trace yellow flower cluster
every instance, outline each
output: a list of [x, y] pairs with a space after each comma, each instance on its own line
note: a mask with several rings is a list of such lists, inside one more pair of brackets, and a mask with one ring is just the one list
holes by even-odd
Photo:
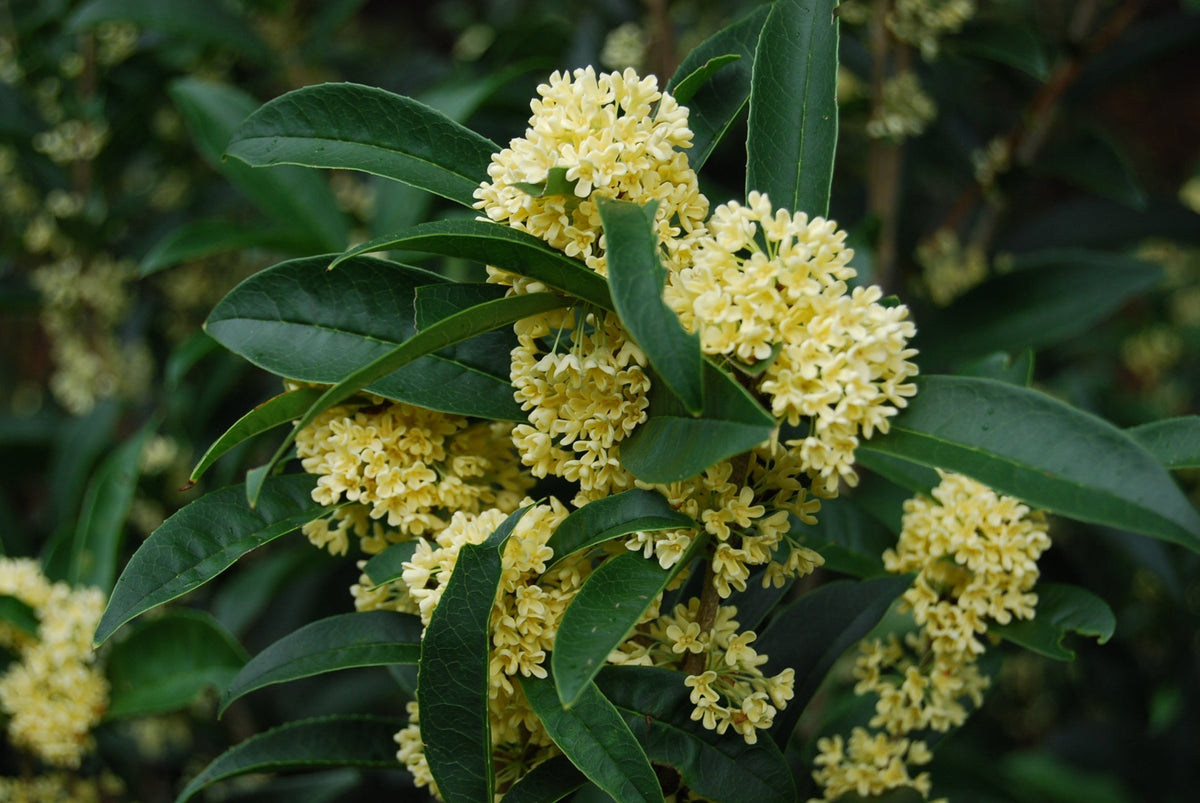
[[11, 744], [56, 767], [76, 768], [92, 745], [91, 728], [97, 724], [108, 706], [108, 683], [96, 666], [91, 640], [106, 600], [97, 589], [73, 589], [65, 583], [51, 583], [42, 573], [35, 560], [0, 558], [0, 596], [13, 597], [31, 608], [39, 621], [36, 637], [23, 632], [12, 625], [0, 624], [0, 645], [14, 651], [16, 659], [0, 678], [0, 712], [8, 718], [7, 729]]
[[116, 776], [108, 776], [98, 779], [79, 777], [76, 773], [56, 772], [37, 776], [12, 778], [0, 776], [0, 799], [8, 803], [101, 803], [122, 791], [122, 786]]
[[569, 314], [552, 330], [543, 318], [525, 319], [514, 326], [519, 341], [511, 356], [511, 376], [516, 398], [528, 413], [529, 424], [516, 425], [511, 435], [524, 463], [536, 477], [559, 476], [579, 484], [576, 505], [632, 487], [633, 477], [620, 465], [618, 444], [645, 419], [650, 382], [646, 372], [647, 359], [613, 315], [596, 311], [575, 322], [575, 314]]
[[887, 26], [897, 38], [917, 47], [925, 59], [929, 60], [937, 57], [941, 37], [955, 33], [976, 14], [975, 0], [895, 0], [894, 8], [887, 18]]
[[910, 776], [908, 765], [920, 766], [928, 763], [933, 757], [923, 741], [904, 738], [894, 739], [882, 733], [872, 735], [866, 728], [854, 727], [847, 741], [839, 734], [818, 739], [818, 754], [813, 761], [818, 768], [813, 773], [814, 778], [825, 790], [824, 801], [835, 801], [847, 795], [857, 795], [864, 798], [878, 796], [893, 789], [914, 787], [923, 797], [928, 797], [931, 785], [928, 771]]
[[915, 72], [905, 71], [888, 78], [882, 88], [881, 102], [874, 110], [866, 128], [868, 136], [882, 139], [897, 140], [920, 135], [936, 116], [937, 110], [935, 103], [923, 89]]
[[848, 790], [877, 792], [901, 786], [913, 786], [928, 795], [928, 780], [910, 779], [898, 763], [925, 764], [926, 747], [904, 735], [928, 729], [943, 732], [964, 723], [969, 712], [964, 700], [978, 707], [989, 682], [977, 665], [989, 623], [1033, 618], [1037, 597], [1032, 590], [1038, 578], [1037, 560], [1050, 543], [1043, 514], [962, 475], [940, 472], [942, 479], [930, 498], [919, 496], [906, 501], [898, 546], [883, 553], [885, 568], [894, 573], [917, 572], [916, 579], [902, 597], [904, 607], [910, 609], [920, 630], [907, 634], [903, 642], [894, 636], [864, 642], [855, 666], [856, 694], [876, 694], [875, 714], [868, 725], [881, 730], [873, 737], [864, 729], [854, 731], [861, 745], [873, 745], [868, 753], [862, 747], [844, 752], [840, 740], [821, 740], [816, 777], [825, 787], [826, 800], [834, 800]]
[[712, 629], [705, 632], [699, 624], [701, 601], [693, 598], [687, 605], [677, 605], [671, 614], [659, 617], [637, 631], [635, 637], [621, 645], [608, 659], [617, 665], [640, 665], [682, 668], [689, 654], [704, 655], [702, 672], [688, 675], [684, 682], [691, 689], [690, 699], [694, 707], [690, 718], [721, 735], [731, 729], [742, 736], [748, 744], [756, 744], [759, 730], [770, 728], [778, 711], [784, 709], [794, 694], [794, 670], [789, 667], [773, 677], [765, 676], [760, 667], [769, 659], [750, 646], [758, 636], [752, 631], [739, 632], [736, 606], [718, 607]]
[[963, 246], [955, 232], [948, 228], [943, 228], [921, 241], [917, 246], [915, 257], [922, 270], [922, 282], [931, 301], [938, 306], [947, 306], [954, 300], [979, 284], [987, 277], [989, 268], [987, 256], [979, 246]]
[[765, 362], [758, 389], [769, 397], [774, 415], [794, 426], [807, 421], [808, 435], [787, 441], [787, 446], [797, 449], [817, 491], [835, 496], [839, 480], [855, 483], [854, 452], [860, 438], [888, 430], [888, 420], [917, 390], [909, 381], [918, 371], [909, 359], [917, 353], [906, 344], [916, 331], [903, 305], [884, 306], [878, 286], [848, 288], [846, 282], [857, 274], [848, 264], [854, 252], [844, 247], [845, 234], [833, 222], [773, 208], [765, 195], [752, 191], [745, 206], [732, 202], [717, 207], [708, 225], [709, 234], [695, 243], [692, 264], [670, 273], [664, 298], [687, 329], [700, 334], [702, 351], [753, 367]]
[[508, 437], [509, 425], [498, 423], [472, 423], [464, 418], [370, 396], [362, 402], [332, 407], [296, 434], [297, 452], [305, 471], [320, 476], [312, 499], [327, 507], [350, 501], [328, 517], [306, 525], [303, 531], [313, 543], [335, 554], [346, 554], [352, 533], [367, 554], [378, 553], [392, 543], [443, 529], [452, 511], [476, 512], [489, 506], [512, 512], [533, 480], [522, 473]]
[[[659, 202], [655, 223], [659, 239], [670, 250], [684, 245], [688, 233], [701, 229], [709, 208], [683, 150], [692, 144], [687, 109], [659, 89], [655, 76], [639, 77], [632, 69], [599, 75], [589, 66], [571, 74], [556, 72], [537, 89], [539, 97], [531, 102], [532, 115], [524, 138], [513, 138], [508, 147], [492, 157], [488, 180], [476, 191], [477, 205], [488, 217], [540, 237], [555, 248], [582, 260], [595, 271], [606, 274], [602, 228], [596, 198], [605, 197], [639, 203]], [[528, 288], [528, 281], [504, 275], [519, 290]]]
[[[502, 556], [502, 573], [489, 627], [491, 635], [489, 705], [491, 728], [499, 785], [513, 782], [533, 765], [555, 754], [556, 749], [513, 677], [547, 677], [545, 665], [565, 609], [589, 575], [591, 565], [585, 554], [568, 558], [546, 570], [555, 555], [546, 542], [569, 511], [553, 497], [549, 503], [534, 505], [523, 515], [506, 544]], [[504, 511], [490, 509], [477, 515], [458, 512], [432, 542], [421, 538], [401, 577], [402, 593], [410, 599], [426, 626], [445, 590], [463, 545], [482, 543], [506, 518]], [[420, 742], [417, 703], [410, 704], [410, 724], [397, 734], [398, 757], [413, 774], [418, 785], [429, 785], [431, 779]]]

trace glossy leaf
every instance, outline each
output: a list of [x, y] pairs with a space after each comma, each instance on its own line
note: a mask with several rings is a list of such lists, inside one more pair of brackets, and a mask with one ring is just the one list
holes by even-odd
[[7, 624], [20, 631], [30, 636], [37, 636], [39, 625], [39, 619], [34, 609], [29, 605], [17, 597], [8, 595], [0, 595], [0, 622]]
[[962, 473], [1036, 507], [1080, 520], [1121, 528], [1177, 543], [1200, 552], [1200, 517], [1163, 467], [1132, 438], [1109, 423], [1041, 393], [990, 380], [959, 377], [929, 376], [917, 379], [919, 392], [906, 409], [892, 420], [890, 433], [867, 440], [860, 448], [894, 455], [914, 462]]
[[1067, 249], [1022, 255], [1014, 260], [1013, 270], [999, 275], [973, 289], [921, 328], [915, 345], [921, 350], [922, 365], [944, 365], [999, 350], [1008, 351], [1047, 346], [1090, 331], [1131, 297], [1155, 287], [1162, 280], [1162, 268], [1131, 257], [1079, 249]]
[[248, 784], [246, 790], [230, 791], [221, 797], [222, 803], [295, 803], [300, 800], [306, 803], [334, 803], [348, 799], [363, 782], [362, 773], [357, 769], [345, 768], [299, 775], [274, 777], [262, 783]]
[[772, 733], [778, 745], [785, 745], [800, 716], [835, 661], [864, 636], [880, 621], [892, 603], [911, 584], [911, 575], [881, 577], [860, 582], [840, 581], [819, 587], [778, 612], [756, 642], [756, 650], [770, 658], [763, 668], [764, 674], [773, 675], [790, 666], [795, 672], [794, 695], [787, 707], [776, 715]]
[[[417, 333], [413, 325], [413, 300], [418, 287], [445, 281], [442, 277], [422, 270], [371, 258], [354, 259], [337, 271], [327, 271], [328, 259], [316, 257], [288, 261], [253, 275], [233, 289], [213, 310], [204, 326], [207, 332], [229, 349], [268, 371], [295, 380], [332, 385], [344, 379], [349, 372], [384, 356]], [[444, 412], [503, 420], [525, 420], [514, 399], [506, 366], [502, 374], [483, 371], [439, 355], [424, 356], [366, 386], [368, 391], [388, 398]]]
[[242, 485], [230, 486], [211, 493], [189, 504], [167, 519], [135, 552], [119, 578], [95, 633], [95, 644], [101, 644], [119, 627], [141, 613], [177, 598], [207, 582], [225, 570], [244, 554], [330, 512], [310, 498], [317, 479], [310, 475], [289, 475], [270, 478], [264, 487], [257, 508], [251, 509], [246, 503]]
[[1034, 172], [1063, 179], [1085, 190], [1120, 203], [1133, 210], [1141, 211], [1145, 209], [1148, 198], [1138, 182], [1128, 158], [1116, 141], [1100, 130], [1091, 130], [1074, 137], [1058, 146], [1049, 149], [1033, 168]]
[[741, 59], [743, 55], [736, 53], [728, 53], [709, 58], [702, 64], [676, 83], [670, 92], [677, 102], [686, 106], [694, 94], [718, 72], [724, 67]]
[[251, 773], [334, 766], [374, 768], [396, 768], [394, 734], [404, 725], [403, 720], [383, 717], [358, 715], [337, 715], [290, 722], [250, 738], [224, 752], [188, 783], [176, 799], [176, 803], [184, 803], [201, 790], [219, 781]]
[[632, 203], [600, 198], [597, 203], [605, 233], [609, 283], [612, 299], [623, 324], [646, 355], [653, 368], [690, 413], [699, 414], [704, 404], [704, 387], [699, 336], [686, 332], [675, 313], [662, 301], [666, 272], [659, 262], [657, 236], [652, 225], [657, 204], [642, 207]]
[[95, 586], [106, 592], [111, 589], [118, 573], [125, 537], [125, 527], [136, 492], [143, 447], [157, 428], [157, 422], [152, 422], [144, 426], [140, 432], [114, 450], [98, 468], [85, 493], [71, 549], [71, 558], [67, 579], [73, 585]]
[[624, 552], [606, 560], [592, 572], [564, 612], [556, 635], [555, 648], [551, 654], [552, 673], [561, 702], [569, 708], [578, 701], [607, 660], [608, 655], [629, 636], [646, 611], [674, 576], [687, 565], [704, 540], [702, 536], [695, 536], [692, 545], [674, 566], [665, 569], [654, 559], [645, 557], [639, 552]]
[[554, 553], [551, 565], [579, 551], [615, 538], [641, 531], [654, 531], [683, 528], [696, 528], [696, 523], [689, 517], [675, 510], [659, 492], [640, 489], [632, 489], [593, 501], [572, 512], [558, 526], [547, 543]]
[[697, 796], [714, 801], [736, 801], [740, 803], [793, 803], [796, 793], [790, 770], [781, 752], [770, 739], [761, 738], [755, 745], [748, 745], [743, 737], [730, 731], [722, 735], [699, 727], [689, 718], [693, 709], [682, 673], [656, 667], [607, 667], [598, 677], [597, 684], [602, 692], [621, 712], [651, 761], [675, 767], [683, 781]]
[[615, 706], [589, 681], [573, 706], [564, 709], [555, 688], [555, 680], [549, 677], [542, 679], [521, 677], [520, 683], [531, 706], [555, 743], [579, 770], [598, 787], [613, 797], [617, 803], [662, 803], [663, 795], [659, 782], [644, 752]]
[[219, 711], [223, 713], [232, 702], [253, 691], [275, 684], [349, 668], [398, 664], [416, 664], [419, 658], [422, 627], [420, 619], [412, 615], [383, 610], [336, 615], [308, 624], [278, 640], [253, 657], [229, 683], [222, 695]]
[[523, 508], [508, 517], [483, 543], [462, 546], [453, 572], [432, 615], [423, 640], [418, 675], [421, 708], [420, 729], [430, 770], [446, 803], [470, 803], [493, 800], [495, 779], [492, 768], [492, 750], [488, 709], [490, 630], [490, 619], [502, 570], [501, 557], [506, 541], [527, 509]]
[[553, 288], [605, 309], [614, 309], [607, 285], [603, 278], [579, 262], [550, 247], [537, 237], [510, 227], [487, 221], [453, 219], [429, 222], [400, 233], [385, 235], [350, 249], [335, 259], [330, 267], [339, 267], [346, 261], [362, 254], [399, 249], [428, 252], [471, 260], [535, 279]]
[[993, 379], [1022, 387], [1031, 387], [1033, 379], [1034, 355], [1032, 349], [1026, 349], [1015, 357], [1006, 352], [1000, 351], [972, 360], [959, 366], [955, 374], [965, 376], [974, 376]]
[[834, 11], [837, 0], [778, 0], [771, 7], [756, 48], [751, 84], [747, 142], [747, 193], [755, 189], [768, 195], [775, 209], [806, 212], [811, 216], [825, 216], [828, 211], [838, 127], [836, 92], [838, 60], [838, 26]]
[[290, 164], [324, 168], [352, 169], [391, 178], [472, 207], [476, 188], [486, 177], [492, 154], [501, 150], [496, 144], [419, 101], [378, 88], [349, 83], [327, 83], [297, 89], [276, 98], [249, 116], [233, 135], [227, 153], [255, 166]]
[[1050, 64], [1041, 38], [1033, 27], [1026, 24], [990, 21], [984, 24], [970, 25], [954, 36], [946, 38], [945, 45], [948, 51], [981, 57], [1016, 68], [1039, 80], [1045, 80], [1049, 74]]
[[246, 653], [234, 638], [207, 613], [179, 608], [138, 624], [112, 646], [105, 664], [111, 688], [107, 719], [115, 719], [161, 714], [186, 708], [195, 702], [197, 695], [207, 688], [222, 689], [238, 672], [246, 661]]
[[882, 561], [883, 550], [895, 545], [895, 535], [858, 505], [857, 494], [853, 497], [844, 496], [822, 501], [816, 525], [808, 526], [794, 520], [792, 533], [800, 536], [804, 544], [815, 550], [825, 558], [824, 568], [862, 578], [878, 576], [885, 573]]
[[856, 455], [858, 464], [897, 485], [915, 492], [929, 495], [934, 487], [939, 484], [940, 478], [936, 470], [927, 466], [909, 461], [894, 455], [867, 451]]
[[400, 578], [403, 572], [403, 563], [410, 561], [416, 550], [418, 541], [415, 539], [390, 546], [382, 552], [369, 559], [364, 567], [364, 572], [376, 586], [382, 585]]
[[1069, 632], [1094, 637], [1103, 645], [1113, 635], [1116, 625], [1116, 618], [1106, 602], [1086, 589], [1071, 585], [1052, 583], [1040, 583], [1034, 588], [1038, 598], [1035, 617], [1031, 620], [1015, 620], [1006, 625], [993, 624], [988, 630], [1011, 642], [1042, 655], [1059, 660], [1073, 660], [1076, 654], [1063, 643]]
[[[770, 6], [763, 5], [741, 20], [723, 29], [707, 39], [688, 54], [667, 84], [667, 91], [674, 93], [683, 88], [686, 100], [679, 100], [689, 107], [689, 127], [693, 132], [692, 146], [687, 152], [691, 169], [698, 171], [735, 122], [745, 113], [749, 100], [755, 49]], [[706, 79], [687, 97], [688, 83], [697, 75], [704, 75]], [[731, 55], [740, 57], [711, 72], [706, 70], [707, 65], [724, 61]]]
[[192, 471], [189, 480], [195, 483], [215, 461], [239, 443], [281, 425], [299, 418], [323, 392], [321, 388], [303, 387], [276, 396], [257, 406], [240, 418], [210, 446]]
[[298, 421], [267, 465], [247, 474], [247, 497], [253, 505], [264, 477], [283, 457], [298, 432], [312, 423], [322, 412], [344, 401], [363, 389], [423, 356], [500, 327], [510, 325], [523, 318], [564, 306], [564, 298], [552, 293], [529, 293], [500, 298], [480, 304], [445, 318], [413, 335], [402, 343], [353, 372], [325, 391]]
[[225, 148], [237, 126], [259, 106], [258, 101], [235, 87], [194, 78], [183, 78], [172, 83], [169, 92], [184, 119], [194, 144], [209, 165], [233, 184], [243, 194], [309, 251], [330, 252], [344, 248], [349, 236], [349, 225], [324, 177], [310, 170], [289, 166], [257, 170], [241, 162], [222, 158]]
[[577, 769], [565, 755], [559, 755], [539, 764], [519, 779], [502, 798], [502, 803], [556, 803], [580, 789], [587, 781], [586, 777]]
[[264, 230], [262, 226], [252, 226], [219, 219], [201, 219], [184, 224], [157, 242], [139, 263], [140, 276], [146, 276], [181, 263], [227, 253], [254, 248], [287, 252], [302, 251], [305, 246], [304, 240], [285, 230]]
[[690, 478], [723, 459], [742, 453], [766, 441], [774, 428], [775, 421], [736, 381], [706, 360], [704, 366], [705, 406], [701, 418], [690, 415], [685, 406], [659, 382], [652, 383], [647, 419], [620, 446], [622, 463], [638, 478], [650, 483], [668, 483]]
[[1125, 431], [1155, 457], [1164, 466], [1171, 470], [1182, 469], [1200, 468], [1200, 416], [1186, 416], [1149, 423]]
[[227, 6], [207, 0], [174, 0], [166, 4], [159, 0], [92, 0], [79, 8], [67, 21], [67, 29], [76, 32], [88, 30], [107, 22], [130, 22], [142, 29], [170, 34], [184, 40], [238, 51], [242, 54], [266, 62], [270, 57], [270, 50], [245, 19], [229, 11]]

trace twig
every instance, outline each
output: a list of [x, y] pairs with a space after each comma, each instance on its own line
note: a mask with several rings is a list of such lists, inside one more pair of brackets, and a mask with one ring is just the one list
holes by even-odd
[[[705, 573], [697, 618], [701, 634], [711, 634], [719, 607], [719, 597], [715, 583], [715, 574], [713, 570], [711, 560], [705, 562]], [[703, 673], [707, 667], [708, 652], [705, 650], [699, 653], [688, 653], [683, 663], [682, 670], [689, 675], [698, 675]]]

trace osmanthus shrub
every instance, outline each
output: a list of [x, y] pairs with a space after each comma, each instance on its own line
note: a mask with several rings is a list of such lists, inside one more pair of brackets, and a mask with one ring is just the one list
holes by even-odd
[[[1038, 557], [1051, 545], [1044, 510], [1198, 548], [1200, 518], [1152, 453], [1115, 426], [1020, 384], [973, 376], [921, 375], [906, 306], [859, 280], [845, 232], [827, 218], [836, 135], [837, 23], [830, 3], [780, 0], [706, 40], [665, 85], [634, 72], [556, 71], [538, 89], [526, 132], [503, 148], [414, 100], [356, 84], [326, 84], [293, 91], [259, 108], [237, 130], [227, 152], [247, 162], [361, 170], [407, 183], [462, 205], [467, 212], [373, 240], [339, 255], [293, 259], [249, 277], [214, 308], [205, 329], [223, 345], [282, 378], [286, 391], [243, 416], [201, 459], [196, 476], [240, 441], [291, 424], [274, 458], [237, 486], [202, 497], [171, 518], [132, 556], [96, 632], [100, 642], [132, 618], [204, 584], [254, 548], [299, 529], [315, 546], [357, 562], [362, 576], [350, 590], [357, 612], [310, 623], [253, 657], [224, 690], [223, 705], [266, 686], [350, 667], [415, 663], [417, 683], [407, 722], [363, 714], [290, 722], [229, 749], [193, 779], [179, 799], [240, 773], [307, 766], [407, 767], [416, 783], [444, 801], [552, 801], [602, 793], [618, 801], [791, 801], [798, 795], [793, 761], [783, 758], [801, 715], [836, 659], [859, 643], [852, 671], [873, 714], [814, 741], [810, 772], [827, 800], [936, 793], [927, 765], [935, 737], [963, 724], [990, 684], [979, 657], [1000, 638], [1053, 656], [1067, 630], [1108, 638], [1113, 615], [1094, 594], [1066, 585], [1039, 591]], [[745, 197], [707, 198], [698, 177], [708, 154], [746, 116]], [[488, 282], [465, 283], [368, 253], [423, 252], [486, 264]], [[884, 504], [900, 526], [894, 547], [872, 552], [846, 522]], [[912, 491], [912, 498], [859, 497], [860, 464]], [[824, 564], [855, 577], [799, 593], [795, 582]], [[907, 629], [869, 635], [891, 609], [909, 617]], [[286, 470], [293, 444], [300, 471]]]

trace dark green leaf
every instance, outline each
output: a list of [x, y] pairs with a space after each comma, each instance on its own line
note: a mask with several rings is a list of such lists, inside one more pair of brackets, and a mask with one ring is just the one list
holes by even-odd
[[1200, 468], [1200, 416], [1187, 416], [1153, 422], [1132, 428], [1126, 431], [1129, 435], [1154, 456], [1163, 465], [1169, 469], [1181, 469]]
[[865, 468], [903, 488], [928, 495], [941, 480], [935, 469], [893, 455], [864, 451], [856, 456], [857, 462]]
[[140, 275], [146, 276], [181, 263], [250, 248], [261, 248], [274, 251], [290, 252], [304, 250], [305, 242], [286, 230], [265, 230], [260, 226], [256, 227], [219, 219], [203, 219], [186, 223], [156, 243], [142, 260], [139, 266]]
[[412, 540], [390, 546], [382, 552], [369, 559], [364, 568], [364, 572], [376, 586], [399, 579], [403, 572], [403, 564], [411, 560], [417, 545], [417, 540]]
[[1134, 245], [1150, 237], [1174, 239], [1182, 243], [1200, 244], [1200, 227], [1196, 224], [1197, 214], [1173, 198], [1156, 196], [1150, 198], [1142, 214], [1131, 214], [1127, 206], [1104, 198], [1086, 197], [1055, 205], [1043, 210], [1009, 231], [997, 243], [998, 248], [1014, 252], [1051, 248], [1102, 248]]
[[793, 532], [801, 536], [804, 544], [815, 550], [825, 558], [824, 568], [862, 578], [878, 576], [886, 573], [881, 560], [884, 550], [895, 545], [896, 539], [894, 534], [860, 507], [857, 494], [822, 501], [815, 527], [793, 522]]
[[1006, 352], [1000, 351], [970, 361], [960, 366], [956, 373], [963, 376], [974, 376], [993, 379], [1022, 387], [1031, 387], [1033, 379], [1034, 355], [1032, 349], [1026, 349], [1015, 357]]
[[[226, 296], [211, 313], [205, 327], [209, 334], [233, 351], [266, 370], [295, 380], [332, 385], [342, 380], [351, 371], [381, 358], [415, 334], [413, 300], [418, 287], [446, 281], [435, 274], [373, 258], [354, 259], [337, 271], [327, 271], [328, 258], [316, 257], [285, 262], [249, 277]], [[367, 390], [388, 398], [444, 412], [504, 420], [525, 420], [514, 398], [507, 371], [502, 375], [490, 374], [438, 354], [422, 358], [368, 385]]]
[[171, 83], [170, 94], [181, 113], [197, 148], [208, 163], [233, 184], [260, 209], [310, 251], [327, 252], [343, 249], [349, 237], [349, 225], [323, 176], [297, 167], [280, 167], [269, 170], [256, 170], [243, 163], [221, 158], [234, 129], [259, 105], [255, 99], [233, 87], [192, 78], [183, 78]]
[[906, 409], [893, 419], [890, 432], [863, 443], [862, 449], [887, 453], [919, 463], [965, 474], [1003, 493], [1018, 497], [1031, 505], [1080, 520], [1112, 526], [1167, 540], [1200, 551], [1200, 516], [1174, 483], [1169, 473], [1135, 440], [1107, 422], [1039, 392], [985, 379], [932, 376], [917, 378], [919, 392]]
[[977, 25], [969, 26], [954, 36], [945, 38], [946, 49], [950, 52], [977, 56], [1010, 66], [1023, 71], [1038, 80], [1045, 80], [1049, 73], [1050, 66], [1041, 37], [1034, 28], [1027, 24], [990, 21]]
[[555, 689], [555, 679], [548, 679], [521, 678], [521, 685], [533, 709], [558, 747], [586, 777], [620, 803], [658, 803], [664, 800], [658, 779], [644, 752], [615, 706], [589, 681], [570, 708], [564, 708]]
[[1102, 644], [1110, 639], [1116, 627], [1115, 616], [1106, 602], [1086, 589], [1071, 585], [1052, 583], [1039, 583], [1035, 588], [1038, 598], [1035, 617], [1031, 620], [1015, 620], [1006, 625], [991, 624], [989, 631], [1020, 646], [1045, 656], [1059, 660], [1073, 660], [1076, 654], [1063, 644], [1068, 632], [1095, 637]]
[[191, 482], [197, 481], [214, 462], [239, 443], [288, 422], [299, 418], [323, 392], [322, 388], [304, 387], [278, 395], [259, 405], [244, 415], [210, 446], [192, 471], [189, 478]]
[[552, 565], [572, 554], [605, 541], [640, 531], [654, 531], [683, 528], [697, 528], [696, 523], [687, 516], [675, 510], [660, 493], [651, 490], [633, 489], [593, 501], [573, 512], [560, 523], [547, 543], [554, 553]]
[[405, 725], [402, 720], [382, 717], [355, 715], [340, 715], [302, 720], [288, 723], [252, 737], [222, 753], [188, 784], [176, 799], [176, 803], [184, 803], [201, 790], [221, 780], [251, 773], [333, 766], [395, 768], [397, 764], [394, 734]]
[[6, 623], [25, 633], [30, 636], [36, 637], [38, 633], [39, 619], [32, 607], [16, 597], [7, 595], [0, 595], [0, 622]]
[[692, 169], [698, 171], [733, 124], [745, 111], [750, 96], [751, 76], [756, 46], [770, 7], [765, 5], [756, 9], [748, 16], [711, 36], [687, 55], [668, 83], [667, 90], [673, 93], [682, 86], [686, 90], [692, 76], [706, 73], [705, 66], [737, 54], [739, 58], [711, 74], [686, 100], [679, 99], [689, 107], [689, 126], [693, 132], [692, 146], [687, 155]]
[[730, 731], [722, 735], [699, 727], [689, 718], [693, 709], [682, 673], [655, 667], [607, 667], [596, 681], [603, 694], [618, 707], [651, 761], [675, 767], [688, 788], [696, 795], [709, 800], [743, 803], [791, 803], [797, 798], [790, 770], [780, 751], [770, 739], [759, 739], [755, 745], [748, 745], [743, 737]]
[[501, 298], [508, 292], [506, 287], [494, 284], [448, 283], [423, 286], [417, 289], [415, 304], [415, 324], [417, 330], [423, 330], [445, 318], [483, 303]]
[[778, 0], [772, 6], [757, 44], [752, 77], [747, 142], [747, 194], [754, 189], [769, 195], [774, 208], [805, 212], [812, 216], [825, 216], [828, 211], [838, 127], [836, 93], [838, 58], [838, 24], [834, 12], [837, 0]]
[[704, 366], [705, 408], [699, 419], [689, 414], [685, 406], [659, 382], [652, 383], [647, 419], [620, 446], [622, 463], [638, 478], [651, 483], [677, 482], [694, 476], [721, 460], [746, 451], [766, 441], [774, 428], [775, 421], [736, 381], [706, 360]]
[[597, 202], [605, 233], [609, 284], [612, 298], [622, 322], [658, 374], [690, 413], [698, 414], [704, 407], [704, 389], [699, 336], [685, 331], [676, 314], [662, 301], [666, 273], [659, 261], [657, 237], [653, 225], [657, 203], [644, 207], [631, 203], [600, 198]]
[[308, 624], [273, 643], [251, 659], [232, 680], [222, 695], [219, 712], [223, 713], [233, 701], [252, 691], [271, 685], [348, 668], [397, 664], [416, 664], [419, 657], [422, 626], [418, 617], [391, 611], [378, 610], [337, 615]]
[[245, 19], [231, 12], [225, 4], [204, 0], [175, 0], [165, 3], [158, 0], [92, 0], [79, 8], [67, 21], [67, 30], [78, 32], [88, 30], [106, 22], [133, 22], [140, 28], [170, 34], [189, 41], [231, 49], [262, 62], [270, 60], [270, 50]]
[[517, 781], [503, 797], [502, 803], [556, 803], [576, 791], [587, 782], [585, 777], [571, 762], [565, 755], [559, 755], [541, 763]]
[[83, 501], [71, 551], [71, 560], [67, 578], [70, 585], [89, 585], [98, 587], [106, 592], [111, 589], [118, 571], [125, 534], [125, 526], [136, 491], [143, 448], [157, 428], [157, 422], [151, 422], [132, 438], [121, 445], [105, 459], [90, 482]]
[[324, 168], [352, 169], [391, 178], [472, 207], [475, 191], [486, 177], [492, 154], [501, 150], [496, 144], [416, 100], [377, 88], [348, 83], [331, 83], [300, 88], [271, 101], [248, 117], [232, 136], [227, 153], [255, 166], [290, 164]]
[[215, 590], [208, 609], [230, 632], [240, 636], [274, 603], [280, 602], [284, 591], [304, 581], [305, 576], [324, 569], [337, 558], [322, 550], [315, 549], [305, 540], [297, 539], [280, 549], [273, 549], [267, 554], [259, 554], [242, 565]]
[[703, 536], [698, 535], [681, 559], [673, 567], [665, 569], [654, 559], [647, 559], [639, 552], [624, 552], [603, 562], [587, 579], [564, 613], [556, 635], [555, 648], [551, 654], [552, 671], [560, 700], [568, 707], [576, 703], [607, 660], [609, 654], [629, 636], [646, 611], [674, 576], [687, 565], [704, 542]]
[[915, 345], [921, 350], [922, 365], [944, 365], [999, 350], [1010, 351], [1049, 345], [1089, 331], [1131, 297], [1155, 287], [1162, 280], [1162, 268], [1128, 256], [1076, 249], [1066, 249], [1022, 255], [1015, 260], [1014, 269], [979, 285], [921, 327]]
[[502, 570], [502, 554], [506, 541], [528, 508], [523, 508], [508, 517], [483, 543], [462, 546], [453, 572], [432, 615], [423, 640], [418, 675], [421, 734], [430, 770], [446, 803], [470, 803], [493, 800], [495, 779], [492, 769], [492, 750], [488, 709], [490, 632], [490, 619]]
[[244, 554], [329, 512], [310, 498], [317, 479], [309, 475], [292, 475], [268, 479], [255, 509], [247, 506], [242, 485], [230, 486], [211, 493], [191, 503], [170, 517], [136, 551], [119, 578], [95, 634], [96, 645], [102, 643], [119, 627], [139, 614], [177, 598], [216, 577]]
[[362, 775], [358, 770], [346, 768], [293, 776], [276, 777], [259, 784], [247, 785], [248, 789], [235, 791], [231, 790], [221, 798], [222, 803], [296, 803], [299, 799], [306, 803], [330, 803], [350, 799], [353, 791], [363, 783]]
[[693, 95], [723, 67], [744, 57], [738, 53], [729, 53], [710, 58], [676, 83], [672, 77], [673, 88], [669, 91], [679, 104], [687, 105]]
[[848, 793], [837, 798], [835, 803], [924, 803], [928, 798], [912, 787], [899, 787], [878, 795], [868, 796], [862, 796], [856, 793]]
[[1048, 150], [1033, 168], [1034, 172], [1063, 179], [1085, 190], [1120, 203], [1133, 210], [1143, 211], [1147, 203], [1147, 195], [1138, 182], [1128, 158], [1116, 142], [1101, 130], [1090, 130]]
[[330, 267], [338, 267], [345, 261], [366, 253], [399, 249], [434, 253], [471, 260], [535, 279], [551, 287], [574, 296], [585, 302], [610, 310], [615, 309], [605, 280], [582, 263], [572, 259], [528, 233], [488, 221], [453, 219], [429, 222], [400, 233], [382, 236], [347, 251], [335, 259]]
[[860, 582], [840, 581], [823, 586], [807, 594], [778, 613], [763, 632], [755, 645], [760, 654], [770, 656], [763, 668], [764, 674], [773, 675], [790, 666], [795, 672], [794, 696], [785, 709], [777, 714], [772, 731], [777, 743], [785, 745], [799, 718], [835, 661], [864, 636], [880, 621], [892, 603], [911, 584], [911, 575], [881, 577]]
[[234, 638], [208, 614], [198, 611], [178, 609], [138, 624], [113, 645], [106, 662], [106, 669], [111, 688], [107, 718], [114, 719], [161, 714], [188, 707], [205, 688], [222, 689], [246, 662], [246, 653]]

